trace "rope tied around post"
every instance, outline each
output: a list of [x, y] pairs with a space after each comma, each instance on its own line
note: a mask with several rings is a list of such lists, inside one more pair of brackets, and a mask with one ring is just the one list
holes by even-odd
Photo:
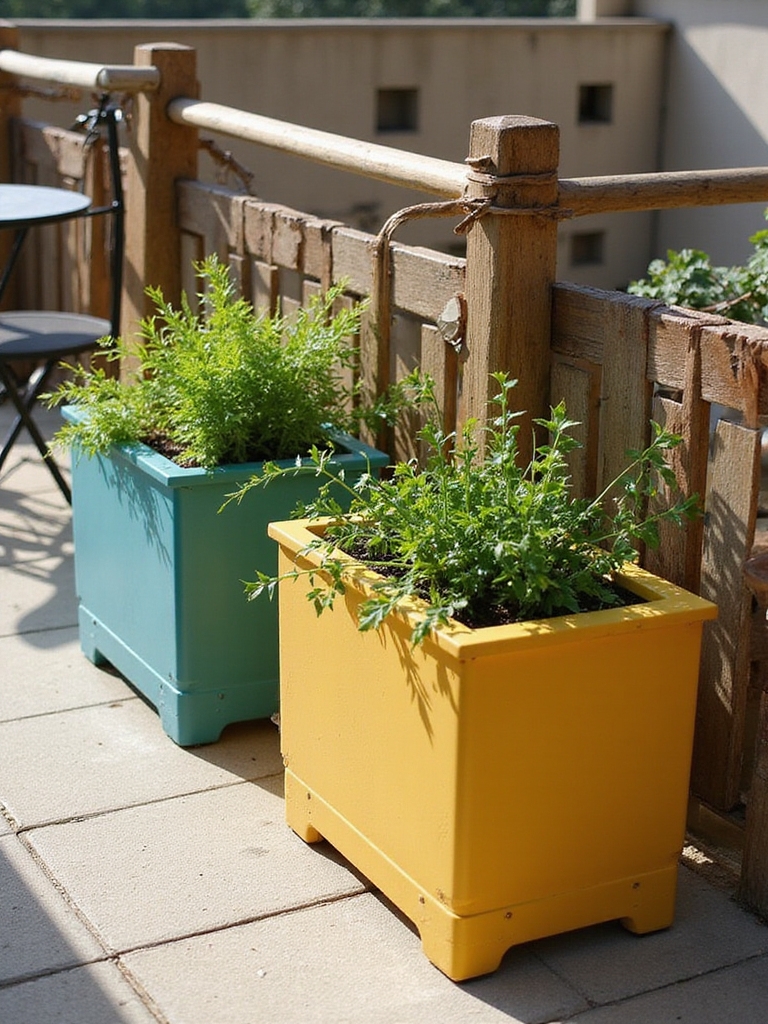
[[[508, 206], [498, 205], [496, 201], [502, 193], [527, 184], [545, 184], [557, 182], [557, 173], [495, 175], [483, 169], [493, 164], [490, 157], [466, 159], [470, 167], [463, 195], [447, 201], [416, 204], [397, 211], [387, 219], [375, 239], [372, 255], [373, 261], [371, 299], [374, 333], [377, 343], [376, 395], [382, 395], [389, 384], [392, 269], [390, 255], [390, 247], [393, 234], [401, 226], [410, 221], [427, 218], [463, 216], [453, 230], [455, 234], [466, 235], [479, 220], [486, 216], [531, 216], [557, 220], [571, 218], [574, 211], [554, 205], [538, 207]], [[466, 193], [470, 185], [480, 186], [483, 195], [471, 196]]]

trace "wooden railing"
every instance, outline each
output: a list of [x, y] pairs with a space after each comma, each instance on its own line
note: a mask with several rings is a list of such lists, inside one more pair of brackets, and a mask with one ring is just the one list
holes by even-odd
[[84, 89], [97, 90], [105, 92], [114, 91], [136, 92], [153, 90], [159, 85], [160, 77], [158, 68], [138, 68], [133, 65], [109, 65], [44, 58], [20, 53], [13, 49], [5, 49], [0, 52], [0, 71], [16, 76], [59, 85], [69, 85]]
[[[123, 331], [130, 332], [147, 309], [144, 286], [157, 284], [172, 301], [197, 290], [191, 262], [213, 251], [228, 261], [243, 293], [258, 305], [281, 306], [287, 312], [313, 292], [344, 278], [350, 299], [372, 298], [360, 343], [360, 374], [372, 390], [420, 364], [438, 379], [447, 425], [484, 415], [491, 370], [504, 369], [520, 380], [517, 398], [530, 417], [545, 414], [550, 403], [565, 398], [584, 442], [571, 464], [576, 488], [583, 494], [596, 494], [623, 463], [625, 450], [644, 446], [652, 417], [684, 436], [674, 463], [682, 489], [705, 496], [706, 517], [698, 523], [663, 535], [661, 548], [644, 556], [650, 568], [717, 601], [720, 619], [707, 627], [704, 643], [692, 787], [699, 805], [727, 813], [746, 799], [748, 854], [741, 892], [752, 903], [768, 871], [768, 824], [749, 810], [767, 806], [768, 781], [753, 767], [768, 757], [768, 699], [761, 693], [765, 622], [752, 625], [753, 601], [742, 579], [743, 561], [764, 541], [757, 536], [763, 430], [768, 412], [768, 330], [633, 297], [554, 281], [558, 220], [599, 212], [768, 200], [768, 168], [583, 179], [558, 179], [558, 126], [530, 117], [480, 119], [470, 127], [468, 165], [454, 164], [295, 126], [197, 100], [194, 50], [159, 43], [135, 50], [136, 76], [92, 65], [63, 70], [46, 61], [45, 76], [134, 92], [125, 156], [128, 211]], [[198, 128], [234, 135], [338, 168], [409, 186], [439, 199], [392, 218], [378, 238], [345, 226], [197, 180]], [[0, 128], [14, 127], [16, 174], [28, 174], [31, 159], [70, 183], [77, 177], [79, 136], [23, 121], [16, 76], [41, 74], [35, 60], [14, 53], [13, 29], [0, 29]], [[451, 216], [467, 230], [467, 259], [398, 244], [391, 236], [406, 218], [429, 215]], [[413, 437], [406, 430], [387, 440], [394, 456], [412, 455]], [[712, 428], [709, 420], [714, 404], [731, 411]]]

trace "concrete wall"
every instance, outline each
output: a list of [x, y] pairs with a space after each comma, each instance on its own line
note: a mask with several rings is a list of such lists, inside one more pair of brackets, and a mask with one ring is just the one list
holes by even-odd
[[[663, 165], [665, 169], [768, 166], [768, 3], [764, 0], [634, 0], [632, 10], [637, 14], [667, 19], [674, 24], [670, 53], [668, 107], [664, 132]], [[689, 246], [704, 249], [722, 264], [741, 263], [751, 249], [747, 237], [766, 226], [763, 214], [766, 203], [705, 209], [669, 211], [659, 215], [658, 240], [660, 250]]]
[[[20, 21], [22, 51], [43, 56], [108, 63], [132, 63], [134, 45], [166, 39], [196, 47], [202, 98], [301, 124], [460, 162], [466, 156], [470, 123], [479, 117], [516, 113], [548, 118], [561, 126], [562, 176], [647, 171], [657, 169], [666, 25], [657, 21], [634, 18], [581, 22], [570, 20], [299, 22], [132, 22]], [[255, 192], [261, 197], [376, 231], [391, 212], [425, 197], [230, 140], [218, 140], [255, 174]], [[614, 288], [643, 273], [652, 252], [652, 214], [593, 217], [561, 225], [558, 276], [581, 283]], [[381, 89], [418, 89], [418, 128], [408, 132], [376, 131], [377, 92]], [[579, 123], [579, 86], [608, 84], [614, 88], [611, 123]], [[398, 231], [399, 240], [460, 251], [450, 221], [422, 221]], [[25, 111], [66, 125], [77, 107], [28, 99]], [[603, 235], [601, 261], [590, 263], [590, 238], [573, 241], [572, 235]], [[207, 158], [200, 158], [205, 177], [214, 175]], [[573, 252], [584, 260], [573, 265]]]

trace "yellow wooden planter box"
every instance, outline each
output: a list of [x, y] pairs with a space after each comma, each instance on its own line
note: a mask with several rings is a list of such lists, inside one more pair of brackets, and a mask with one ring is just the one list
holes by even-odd
[[[359, 633], [354, 615], [371, 574], [357, 566], [352, 583], [332, 611], [317, 617], [302, 581], [280, 583], [281, 731], [286, 774], [286, 814], [290, 827], [309, 843], [324, 837], [386, 894], [418, 928], [426, 956], [449, 977], [460, 980], [494, 971], [509, 946], [615, 918], [639, 934], [672, 924], [679, 854], [683, 846], [702, 624], [717, 613], [714, 605], [632, 566], [620, 581], [647, 602], [624, 608], [476, 630], [455, 624], [412, 651], [407, 610], [376, 632]], [[321, 526], [298, 521], [270, 524], [269, 533], [280, 545], [280, 571], [285, 573]]]

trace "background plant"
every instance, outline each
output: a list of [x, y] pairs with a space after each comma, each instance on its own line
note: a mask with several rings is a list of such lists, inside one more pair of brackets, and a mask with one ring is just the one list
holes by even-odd
[[764, 229], [749, 237], [754, 250], [744, 265], [730, 267], [714, 266], [706, 253], [697, 249], [668, 250], [666, 261], [659, 259], [652, 261], [648, 268], [647, 277], [631, 283], [628, 290], [631, 294], [660, 299], [666, 303], [714, 312], [745, 322], [762, 324], [768, 321], [768, 230]]
[[[609, 574], [637, 556], [636, 544], [658, 544], [658, 523], [665, 519], [680, 523], [697, 513], [696, 497], [662, 508], [657, 503], [659, 480], [674, 488], [674, 475], [665, 461], [665, 453], [681, 441], [654, 423], [651, 443], [642, 451], [629, 451], [627, 469], [594, 500], [573, 498], [567, 456], [579, 444], [567, 431], [576, 424], [567, 418], [564, 403], [551, 410], [551, 419], [535, 421], [548, 430], [549, 442], [538, 447], [528, 468], [518, 466], [517, 415], [510, 407], [510, 395], [515, 383], [499, 372], [498, 415], [487, 431], [487, 454], [480, 458], [474, 424], [470, 423], [459, 437], [445, 434], [433, 418], [421, 434], [430, 452], [423, 470], [413, 462], [396, 465], [391, 479], [364, 478], [352, 489], [328, 467], [329, 453], [313, 451], [314, 472], [327, 478], [317, 500], [297, 513], [307, 517], [331, 516], [326, 535], [310, 545], [321, 552], [321, 570], [294, 570], [282, 577], [260, 576], [246, 587], [250, 597], [273, 592], [279, 579], [309, 577], [309, 596], [319, 612], [331, 606], [337, 594], [344, 592], [344, 572], [350, 566], [338, 549], [385, 574], [359, 611], [360, 630], [378, 627], [404, 597], [417, 596], [426, 600], [426, 610], [411, 639], [420, 643], [432, 627], [456, 616], [474, 626], [552, 616], [622, 603]], [[237, 495], [283, 474], [300, 471], [269, 465]], [[349, 517], [345, 517], [334, 495], [340, 486], [352, 497]], [[427, 380], [421, 383], [423, 401], [434, 403], [433, 385]]]
[[[193, 312], [185, 295], [177, 310], [154, 287], [147, 290], [156, 307], [156, 313], [142, 321], [139, 344], [129, 346], [122, 338], [113, 346], [106, 340], [102, 349], [108, 361], [127, 359], [129, 370], [121, 381], [99, 368], [70, 367], [73, 376], [48, 401], [75, 403], [88, 414], [81, 423], [65, 425], [57, 435], [56, 444], [76, 444], [87, 454], [105, 453], [111, 445], [144, 442], [164, 449], [180, 463], [204, 466], [296, 457], [324, 440], [327, 423], [341, 429], [356, 429], [363, 413], [354, 411], [356, 397], [344, 383], [343, 372], [357, 357], [351, 339], [359, 330], [362, 306], [333, 310], [343, 286], [336, 286], [289, 318], [256, 313], [250, 304], [237, 296], [226, 268], [214, 255], [194, 267], [208, 285], [201, 295], [201, 313]], [[375, 409], [367, 412], [370, 419], [392, 411]]]

